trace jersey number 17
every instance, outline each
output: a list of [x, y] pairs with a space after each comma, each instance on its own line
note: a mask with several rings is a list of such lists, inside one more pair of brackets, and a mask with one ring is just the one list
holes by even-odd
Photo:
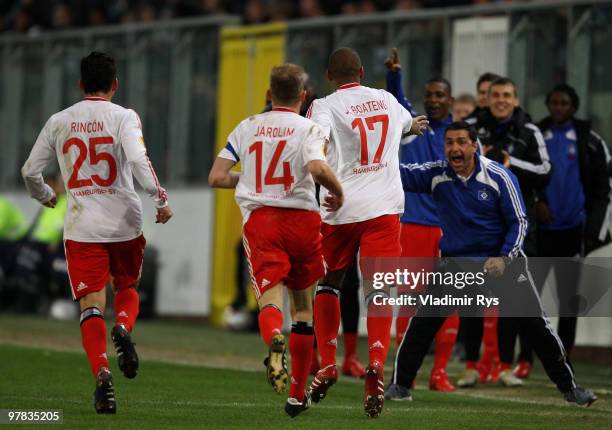
[[360, 137], [360, 145], [361, 165], [369, 165], [368, 138], [366, 130], [366, 124], [368, 130], [373, 131], [376, 123], [380, 122], [382, 126], [381, 138], [373, 159], [372, 164], [380, 163], [382, 156], [386, 140], [389, 122], [389, 118], [387, 114], [380, 115], [377, 115], [364, 118], [359, 117], [354, 119], [351, 125], [352, 129], [358, 128]]

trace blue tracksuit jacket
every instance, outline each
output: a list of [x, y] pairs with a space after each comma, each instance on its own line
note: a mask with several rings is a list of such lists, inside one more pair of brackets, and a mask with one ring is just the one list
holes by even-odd
[[476, 155], [476, 169], [467, 181], [457, 176], [445, 160], [424, 163], [400, 164], [401, 174], [404, 190], [412, 192], [428, 193], [433, 196], [443, 233], [440, 245], [442, 255], [457, 257], [479, 257], [508, 256], [514, 258], [521, 252], [528, 225], [524, 204], [516, 176], [499, 164], [484, 157]]

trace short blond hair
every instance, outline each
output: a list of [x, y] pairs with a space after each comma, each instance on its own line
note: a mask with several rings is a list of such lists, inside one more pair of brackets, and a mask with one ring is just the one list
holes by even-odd
[[273, 102], [282, 103], [293, 103], [299, 101], [300, 96], [304, 89], [305, 72], [302, 67], [291, 63], [285, 63], [285, 64], [274, 66], [271, 71], [270, 78], [270, 89]]

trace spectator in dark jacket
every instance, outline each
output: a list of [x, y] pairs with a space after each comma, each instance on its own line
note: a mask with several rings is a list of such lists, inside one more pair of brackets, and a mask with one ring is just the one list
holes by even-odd
[[518, 104], [518, 96], [515, 84], [509, 78], [499, 78], [492, 83], [489, 89], [489, 107], [476, 111], [473, 117], [466, 120], [475, 127], [485, 155], [489, 158], [502, 164], [509, 160], [510, 170], [517, 176], [524, 199], [529, 213], [535, 201], [536, 192], [543, 190], [549, 179], [551, 167], [545, 143], [541, 133], [537, 126], [532, 123], [530, 117]]
[[[570, 85], [562, 84], [557, 86], [547, 95], [546, 102], [550, 115], [542, 120], [538, 125], [542, 131], [553, 168], [550, 181], [536, 204], [537, 238], [537, 254], [542, 257], [533, 270], [537, 286], [541, 289], [551, 268], [555, 271], [560, 314], [558, 332], [568, 355], [574, 345], [577, 319], [572, 309], [572, 299], [576, 296], [580, 274], [577, 266], [553, 257], [572, 257], [586, 254], [603, 245], [608, 235], [609, 219], [610, 188], [607, 166], [609, 155], [606, 145], [602, 138], [591, 130], [590, 122], [574, 118], [579, 105], [579, 96]], [[520, 377], [528, 377], [533, 359], [531, 348], [523, 342], [518, 366], [514, 373]]]
[[[536, 196], [542, 193], [550, 177], [551, 165], [544, 140], [538, 127], [532, 123], [530, 117], [518, 104], [518, 96], [515, 84], [509, 78], [498, 78], [492, 82], [488, 90], [487, 107], [477, 109], [473, 116], [465, 120], [476, 128], [483, 152], [486, 157], [507, 166], [517, 177], [529, 219], [529, 231], [523, 247], [527, 255], [535, 255], [536, 251], [534, 224], [534, 207]], [[498, 342], [492, 341], [498, 344], [500, 365], [499, 379], [507, 386], [515, 386], [523, 384], [511, 371], [514, 355], [514, 347], [517, 334], [517, 325], [506, 319], [499, 319], [497, 328]], [[481, 327], [481, 322], [464, 317], [461, 324], [465, 326], [466, 335], [474, 336], [481, 335], [482, 331], [476, 333], [476, 326]], [[475, 382], [473, 372], [471, 372], [471, 379], [457, 382], [461, 386], [468, 386]], [[485, 357], [491, 356], [485, 349]]]

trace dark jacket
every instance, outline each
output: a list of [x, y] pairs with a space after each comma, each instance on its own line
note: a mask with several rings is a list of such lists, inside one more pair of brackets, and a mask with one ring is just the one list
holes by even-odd
[[[586, 251], [588, 252], [602, 244], [606, 240], [609, 218], [608, 207], [610, 203], [610, 183], [607, 169], [608, 155], [606, 144], [600, 136], [592, 131], [589, 121], [574, 119], [574, 126], [576, 133], [580, 174], [585, 199], [586, 221], [584, 230]], [[538, 127], [545, 133], [552, 127], [552, 119], [548, 117], [538, 123]]]
[[525, 203], [529, 213], [535, 201], [535, 197], [544, 189], [549, 179], [551, 168], [545, 142], [538, 127], [532, 123], [529, 115], [518, 106], [514, 111], [512, 116], [506, 123], [499, 123], [492, 114], [488, 108], [479, 109], [466, 121], [476, 128], [480, 142], [484, 146], [491, 145], [492, 149], [487, 153], [487, 157], [502, 164], [504, 160], [502, 150], [507, 152], [510, 156], [510, 170], [517, 176]]

